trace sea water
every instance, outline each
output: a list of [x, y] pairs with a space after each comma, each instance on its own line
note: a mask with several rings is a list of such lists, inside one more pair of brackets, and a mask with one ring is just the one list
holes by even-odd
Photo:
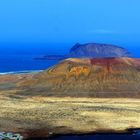
[[39, 56], [37, 55], [33, 54], [35, 55], [0, 55], [0, 74], [8, 74], [6, 73], [10, 74], [26, 72], [30, 72], [35, 71], [44, 70], [53, 65], [57, 63], [59, 61], [54, 60], [49, 61], [45, 60], [36, 60], [35, 58]]

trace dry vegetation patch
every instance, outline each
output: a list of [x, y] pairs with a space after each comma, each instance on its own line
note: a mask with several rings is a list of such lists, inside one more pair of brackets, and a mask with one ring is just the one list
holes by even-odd
[[82, 133], [91, 132], [102, 130], [106, 131], [108, 130], [117, 131], [121, 131], [125, 130], [129, 128], [136, 128], [140, 127], [140, 99], [120, 99], [114, 98], [110, 99], [100, 98], [75, 98], [67, 97], [63, 98], [49, 97], [36, 97], [21, 99], [11, 98], [7, 97], [3, 98], [0, 98], [1, 105], [0, 108], [0, 123], [1, 131], [7, 130], [8, 131], [14, 131], [37, 130], [47, 130], [48, 132], [61, 133], [80, 132]]

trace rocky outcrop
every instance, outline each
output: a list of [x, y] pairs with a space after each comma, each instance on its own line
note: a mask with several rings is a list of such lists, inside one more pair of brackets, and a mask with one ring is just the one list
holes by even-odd
[[75, 58], [87, 57], [90, 58], [99, 58], [114, 57], [129, 57], [130, 55], [131, 54], [127, 51], [128, 50], [121, 47], [115, 45], [105, 44], [94, 43], [80, 44], [78, 43], [72, 47], [69, 54], [68, 53], [68, 57]]

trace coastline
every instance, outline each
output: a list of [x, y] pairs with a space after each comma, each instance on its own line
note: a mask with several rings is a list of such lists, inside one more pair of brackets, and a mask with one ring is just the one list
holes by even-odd
[[[83, 137], [81, 138], [86, 137], [95, 137], [96, 135], [101, 136], [107, 136], [111, 135], [120, 136], [140, 136], [140, 128], [131, 128], [124, 130], [120, 131], [104, 130], [100, 130], [88, 132], [67, 132], [66, 134], [66, 132], [62, 134], [48, 133], [48, 131], [42, 130], [30, 130], [26, 132], [10, 132], [13, 134], [19, 134], [26, 140], [31, 140], [29, 139], [35, 140], [39, 140], [48, 139], [53, 140], [54, 138], [57, 139], [61, 139], [61, 137], [80, 137], [78, 138]], [[9, 133], [8, 131], [7, 133]]]
[[0, 72], [0, 76], [3, 75], [11, 75], [22, 74], [26, 74], [30, 73], [28, 74], [32, 73], [36, 73], [44, 71], [42, 70], [24, 70], [22, 71], [16, 71], [4, 72]]
[[[105, 130], [101, 130], [99, 131], [101, 132], [97, 131], [86, 133], [77, 133], [63, 134], [56, 134], [48, 136], [49, 139], [50, 137], [50, 140], [54, 138], [64, 137], [68, 137], [75, 136], [79, 137], [83, 136], [81, 137], [85, 136], [84, 137], [88, 136], [103, 135], [119, 135], [117, 136], [124, 135], [140, 135], [140, 128], [134, 129], [130, 129], [132, 128], [122, 131], [113, 131]], [[33, 137], [31, 137], [26, 140], [33, 139]], [[40, 140], [38, 139], [44, 139], [40, 137], [39, 138], [35, 138], [36, 139]], [[46, 138], [45, 136], [44, 138]]]

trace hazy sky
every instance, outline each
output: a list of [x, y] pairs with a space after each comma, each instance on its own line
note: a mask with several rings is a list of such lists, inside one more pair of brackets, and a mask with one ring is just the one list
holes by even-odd
[[140, 0], [1, 0], [0, 3], [0, 52], [7, 49], [17, 51], [24, 51], [33, 49], [38, 52], [44, 52], [44, 50], [68, 50], [71, 46], [77, 42], [83, 43], [90, 42], [109, 43], [113, 44], [120, 45], [127, 48], [135, 54], [135, 56], [138, 56], [140, 51]]

